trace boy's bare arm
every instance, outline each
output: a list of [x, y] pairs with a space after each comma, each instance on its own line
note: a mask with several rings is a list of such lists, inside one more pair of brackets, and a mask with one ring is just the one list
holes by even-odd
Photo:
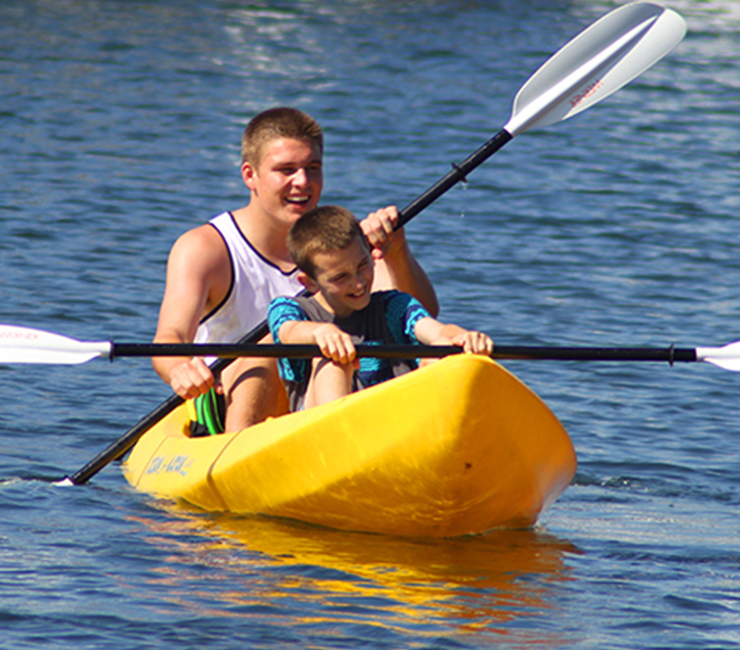
[[340, 329], [332, 323], [320, 323], [308, 321], [287, 321], [281, 325], [278, 333], [280, 342], [288, 344], [314, 344], [318, 345], [323, 355], [335, 362], [341, 364], [351, 363], [355, 357], [355, 347], [351, 339], [350, 335]]
[[432, 318], [422, 318], [416, 323], [415, 330], [417, 338], [421, 343], [429, 345], [459, 345], [465, 352], [481, 354], [490, 354], [493, 350], [493, 341], [485, 333], [465, 329], [454, 324], [444, 324]]
[[[154, 341], [160, 343], [188, 343], [193, 341], [198, 324], [214, 295], [222, 286], [228, 286], [230, 270], [227, 256], [225, 267], [221, 258], [227, 254], [221, 240], [208, 237], [216, 231], [209, 227], [201, 227], [187, 233], [178, 239], [171, 251], [167, 267], [167, 279]], [[212, 372], [201, 359], [182, 357], [154, 357], [152, 361], [153, 367], [163, 380], [169, 384], [177, 394], [184, 398], [193, 398], [207, 391], [215, 382]], [[227, 277], [219, 278], [225, 272]]]

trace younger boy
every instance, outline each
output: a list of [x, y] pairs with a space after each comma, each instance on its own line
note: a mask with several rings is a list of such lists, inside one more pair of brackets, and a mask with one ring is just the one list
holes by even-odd
[[280, 374], [287, 387], [291, 412], [325, 403], [414, 369], [417, 362], [365, 358], [355, 361], [355, 343], [383, 343], [445, 345], [460, 345], [465, 352], [491, 354], [494, 344], [487, 335], [436, 321], [414, 297], [396, 290], [371, 293], [374, 274], [372, 257], [357, 219], [346, 209], [336, 206], [323, 206], [307, 211], [289, 230], [287, 245], [298, 270], [297, 279], [314, 295], [310, 297], [278, 298], [271, 302], [268, 312], [268, 320], [273, 338], [278, 343], [317, 344], [324, 356], [313, 360], [297, 359], [279, 359]]

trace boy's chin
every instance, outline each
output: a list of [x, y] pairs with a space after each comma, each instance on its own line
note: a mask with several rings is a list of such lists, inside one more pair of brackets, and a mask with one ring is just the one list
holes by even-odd
[[354, 310], [358, 310], [363, 309], [369, 305], [371, 296], [370, 293], [368, 293], [359, 298], [347, 300], [347, 305]]

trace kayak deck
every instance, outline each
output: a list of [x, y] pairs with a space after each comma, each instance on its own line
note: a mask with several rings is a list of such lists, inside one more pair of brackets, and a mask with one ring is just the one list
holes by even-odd
[[565, 429], [540, 398], [517, 378], [492, 360], [476, 355], [455, 355], [403, 376], [322, 406], [270, 420], [239, 432], [203, 438], [188, 438], [188, 410], [181, 406], [142, 436], [124, 465], [125, 476], [135, 488], [162, 497], [181, 499], [206, 510], [261, 514], [290, 518], [340, 529], [409, 536], [452, 536], [482, 532], [497, 527], [524, 527], [532, 525], [543, 510], [566, 488], [575, 473], [576, 455]]

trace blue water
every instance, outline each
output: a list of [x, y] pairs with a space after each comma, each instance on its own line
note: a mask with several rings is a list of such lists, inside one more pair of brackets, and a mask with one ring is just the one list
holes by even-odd
[[[408, 540], [337, 532], [273, 520], [209, 515], [135, 493], [112, 464], [82, 488], [59, 488], [53, 482], [85, 464], [170, 394], [143, 359], [77, 366], [0, 366], [0, 648], [486, 648], [740, 648], [740, 398], [740, 376], [705, 364], [505, 362], [544, 399], [569, 430], [578, 453], [579, 469], [573, 483], [533, 529], [454, 540]], [[0, 322], [52, 330], [78, 339], [146, 341], [153, 336], [169, 247], [181, 232], [248, 200], [238, 172], [240, 131], [254, 113], [279, 103], [299, 106], [319, 119], [327, 134], [325, 202], [343, 203], [360, 215], [387, 203], [407, 204], [503, 126], [518, 87], [549, 55], [616, 2], [549, 0], [312, 2], [30, 0], [0, 3]], [[445, 318], [487, 331], [502, 345], [718, 346], [740, 338], [740, 115], [740, 5], [730, 0], [670, 2], [688, 20], [689, 35], [669, 57], [608, 100], [565, 123], [521, 135], [407, 227], [414, 250], [436, 285]]]

